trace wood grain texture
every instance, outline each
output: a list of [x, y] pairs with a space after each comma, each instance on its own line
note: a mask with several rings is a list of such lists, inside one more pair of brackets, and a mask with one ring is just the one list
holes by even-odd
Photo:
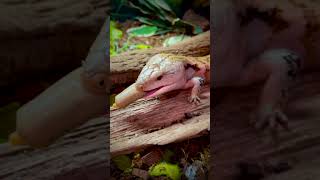
[[55, 143], [46, 148], [36, 150], [26, 146], [16, 146], [14, 147], [8, 144], [0, 144], [0, 179], [64, 179], [94, 180], [107, 179], [109, 176], [109, 146], [108, 148], [109, 140], [109, 124], [106, 120], [106, 117], [102, 117], [92, 120], [62, 137]]
[[[160, 99], [143, 100], [139, 100], [123, 109], [111, 110], [110, 115], [110, 151], [112, 156], [122, 154], [133, 152], [154, 145], [163, 145], [184, 140], [202, 135], [203, 133], [207, 133], [210, 126], [210, 99], [207, 97], [202, 99], [201, 105], [196, 106], [192, 105], [188, 102], [188, 98], [190, 95], [190, 90], [185, 90], [174, 96]], [[189, 119], [185, 118], [185, 113], [198, 113], [200, 114]], [[203, 91], [203, 93], [209, 92], [209, 87], [207, 86]]]

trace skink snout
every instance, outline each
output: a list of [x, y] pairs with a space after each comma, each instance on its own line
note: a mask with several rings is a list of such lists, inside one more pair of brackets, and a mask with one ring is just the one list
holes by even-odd
[[136, 87], [136, 89], [139, 91], [143, 91], [143, 85], [142, 84], [138, 84], [137, 82]]

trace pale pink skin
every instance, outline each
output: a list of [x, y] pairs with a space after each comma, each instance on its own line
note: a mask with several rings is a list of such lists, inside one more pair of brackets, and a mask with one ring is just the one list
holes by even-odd
[[[159, 54], [152, 57], [144, 67], [138, 77], [136, 83], [138, 88], [144, 91], [151, 91], [144, 98], [153, 98], [171, 91], [181, 89], [185, 89], [192, 88], [192, 91], [190, 101], [193, 102], [199, 102], [200, 100], [198, 96], [201, 88], [199, 78], [204, 78], [204, 74], [206, 71], [205, 66], [197, 72], [191, 68], [185, 69], [185, 65], [184, 62], [172, 61], [168, 58], [166, 58], [163, 54]], [[156, 79], [161, 75], [162, 79]]]

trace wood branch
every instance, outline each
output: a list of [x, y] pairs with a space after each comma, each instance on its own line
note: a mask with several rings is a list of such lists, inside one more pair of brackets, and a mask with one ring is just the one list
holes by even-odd
[[142, 68], [148, 60], [152, 56], [159, 53], [171, 53], [192, 56], [202, 56], [206, 55], [210, 53], [210, 32], [209, 31], [193, 37], [175, 45], [168, 47], [161, 47], [143, 50], [136, 50], [123, 53], [113, 57], [111, 57], [110, 64], [110, 69], [112, 85], [113, 84], [131, 83], [135, 81], [138, 75]]
[[[110, 151], [112, 156], [122, 154], [133, 152], [154, 145], [163, 145], [196, 137], [208, 132], [210, 125], [210, 98], [207, 97], [203, 99], [200, 105], [196, 106], [193, 105], [188, 102], [188, 98], [190, 95], [190, 90], [180, 91], [178, 95], [168, 98], [169, 94], [166, 99], [139, 100], [136, 102], [123, 109], [111, 110], [110, 115]], [[186, 112], [192, 116], [193, 112], [196, 115], [187, 120], [185, 114]], [[207, 86], [203, 91], [203, 93], [209, 93], [209, 87]]]
[[[292, 169], [286, 172], [270, 176], [270, 179], [279, 179], [283, 180], [296, 179], [308, 179], [305, 177], [313, 177], [310, 179], [319, 179], [318, 167], [320, 160], [318, 153], [320, 149], [319, 143], [320, 141], [319, 121], [320, 113], [320, 72], [315, 72], [304, 75], [299, 82], [296, 87], [290, 89], [291, 93], [290, 97], [289, 106], [286, 110], [289, 120], [289, 125], [292, 130], [289, 132], [282, 130], [280, 134], [280, 145], [277, 147], [270, 142], [270, 137], [265, 134], [261, 137], [249, 123], [249, 116], [256, 106], [256, 103], [260, 94], [261, 86], [236, 89], [220, 89], [215, 90], [215, 97], [221, 97], [218, 104], [214, 104], [213, 126], [213, 132], [210, 139], [213, 151], [211, 160], [212, 164], [212, 168], [210, 177], [213, 179], [223, 179], [230, 180], [240, 173], [236, 163], [243, 162], [256, 162], [256, 166], [268, 165], [279, 162], [289, 163]], [[267, 178], [271, 173], [266, 172]]]
[[101, 117], [90, 121], [62, 137], [54, 144], [46, 148], [36, 150], [26, 146], [12, 146], [8, 144], [0, 144], [0, 179], [76, 179], [80, 180], [103, 179], [107, 179], [109, 176], [108, 168], [109, 164], [109, 159], [107, 147], [108, 143], [109, 127], [105, 117]]

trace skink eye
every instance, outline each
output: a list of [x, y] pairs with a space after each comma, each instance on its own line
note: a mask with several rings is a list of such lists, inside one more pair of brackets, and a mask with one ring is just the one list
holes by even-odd
[[163, 75], [159, 76], [158, 75], [157, 80], [161, 80], [163, 76], [161, 76]]

